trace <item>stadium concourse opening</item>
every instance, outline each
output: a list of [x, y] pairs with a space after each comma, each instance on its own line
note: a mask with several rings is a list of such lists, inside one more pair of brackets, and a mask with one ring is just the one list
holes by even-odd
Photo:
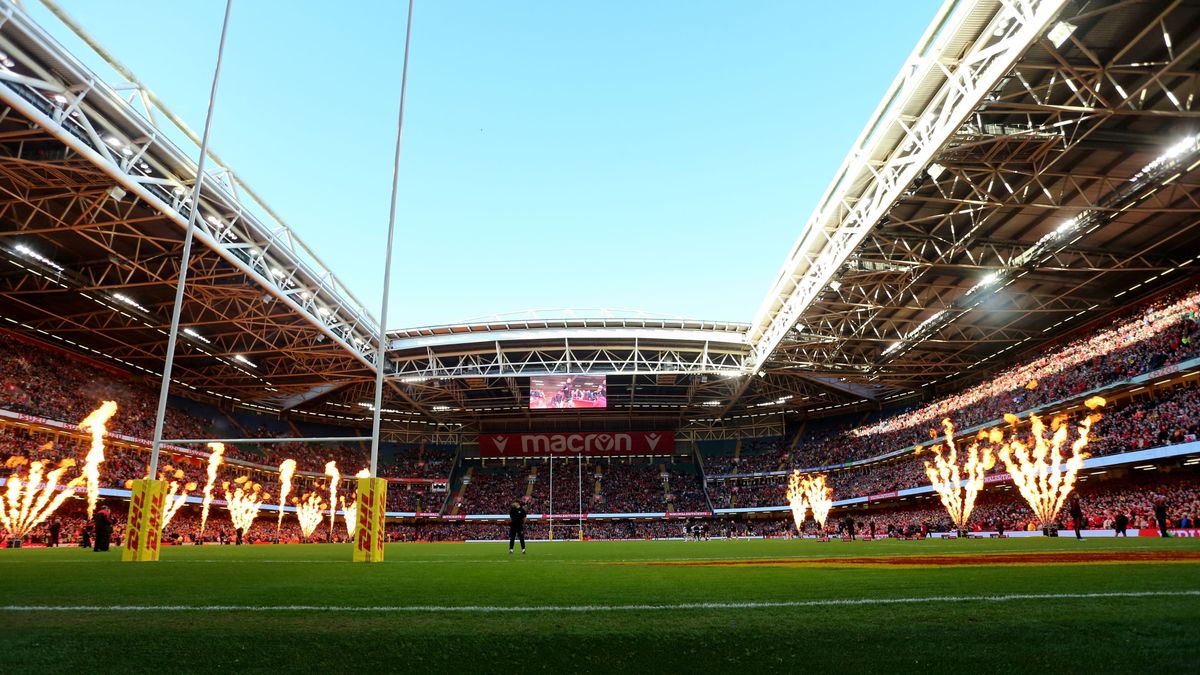
[[1200, 121], [1194, 104], [1200, 66], [1200, 8], [1195, 3], [947, 0], [918, 43], [831, 180], [749, 323], [625, 313], [531, 313], [456, 324], [390, 329], [387, 316], [392, 239], [405, 240], [399, 169], [411, 31], [420, 37], [420, 5], [406, 4], [382, 302], [379, 320], [209, 145], [228, 29], [239, 17], [226, 1], [203, 131], [197, 135], [117, 58], [55, 2], [6, 4], [0, 28], [0, 462], [0, 645], [13, 672], [137, 669], [401, 669], [604, 671], [863, 670], [1195, 670], [1200, 601]]

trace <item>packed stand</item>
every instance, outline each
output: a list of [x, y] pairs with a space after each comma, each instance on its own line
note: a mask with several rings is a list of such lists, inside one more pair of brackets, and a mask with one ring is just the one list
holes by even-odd
[[384, 477], [411, 478], [446, 479], [450, 476], [453, 467], [455, 456], [452, 448], [442, 446], [420, 445], [402, 445], [396, 447], [391, 455], [380, 465], [379, 474]]
[[934, 403], [906, 410], [863, 425], [849, 418], [825, 424], [807, 433], [805, 439], [789, 454], [781, 445], [776, 451], [759, 454], [743, 449], [743, 456], [736, 461], [731, 455], [705, 456], [707, 475], [772, 471], [781, 463], [799, 468], [811, 468], [871, 458], [928, 440], [928, 429], [939, 427], [941, 418], [950, 416], [960, 429], [1000, 419], [1006, 412], [1018, 412], [1083, 394], [1088, 391], [1200, 356], [1200, 322], [1197, 317], [1200, 292], [1192, 290], [1173, 294], [1132, 311], [1114, 327], [1079, 338], [1034, 359], [1002, 371], [990, 381], [943, 398]]

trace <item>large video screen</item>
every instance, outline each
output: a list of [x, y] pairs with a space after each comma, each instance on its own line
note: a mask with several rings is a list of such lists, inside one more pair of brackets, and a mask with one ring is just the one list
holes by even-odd
[[534, 377], [530, 379], [530, 409], [607, 408], [606, 377], [601, 375], [572, 375], [562, 376]]

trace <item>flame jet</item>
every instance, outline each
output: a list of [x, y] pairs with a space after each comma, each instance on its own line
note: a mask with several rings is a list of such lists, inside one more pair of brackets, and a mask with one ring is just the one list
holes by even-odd
[[106, 425], [109, 419], [116, 413], [118, 407], [115, 401], [104, 401], [98, 408], [93, 411], [78, 425], [80, 429], [91, 433], [92, 439], [89, 451], [86, 456], [82, 474], [86, 477], [88, 504], [87, 513], [89, 521], [93, 516], [99, 494], [99, 465], [105, 461], [104, 448], [104, 437], [107, 432]]
[[798, 532], [803, 532], [803, 524], [806, 515], [807, 507], [805, 492], [805, 482], [806, 480], [798, 469], [794, 469], [789, 478], [789, 483], [787, 491], [787, 497], [792, 512], [795, 525]]
[[223, 463], [224, 445], [220, 443], [210, 443], [209, 446], [212, 452], [209, 456], [207, 468], [207, 481], [203, 489], [202, 516], [200, 532], [202, 535], [205, 529], [213, 496], [213, 490], [219, 466]]
[[[1074, 487], [1077, 474], [1088, 454], [1084, 451], [1087, 446], [1092, 425], [1102, 417], [1098, 412], [1085, 417], [1079, 424], [1076, 438], [1070, 445], [1070, 456], [1064, 459], [1063, 449], [1067, 444], [1070, 430], [1064, 415], [1051, 419], [1051, 435], [1047, 436], [1046, 427], [1042, 419], [1034, 414], [1030, 416], [1030, 445], [1018, 437], [1017, 426], [1020, 421], [1015, 415], [1007, 414], [1004, 419], [1013, 427], [1008, 440], [996, 439], [1001, 445], [997, 454], [1005, 466], [1018, 490], [1030, 505], [1042, 528], [1053, 522]], [[1097, 396], [1086, 400], [1084, 405], [1093, 411], [1105, 405], [1105, 399]]]
[[968, 447], [966, 461], [961, 470], [958, 463], [958, 449], [954, 437], [955, 430], [950, 418], [943, 420], [946, 442], [946, 451], [944, 455], [940, 444], [932, 446], [933, 462], [924, 461], [927, 477], [958, 530], [965, 530], [979, 493], [984, 487], [984, 473], [996, 464], [990, 447], [985, 445], [981, 451], [979, 441], [990, 439], [994, 432], [980, 431], [977, 441]]
[[232, 523], [236, 530], [241, 530], [243, 535], [247, 534], [264, 501], [270, 499], [270, 494], [262, 491], [261, 485], [249, 480], [247, 476], [241, 476], [232, 482], [236, 486], [231, 493], [230, 487], [231, 483], [227, 481], [222, 485]]
[[325, 466], [325, 474], [329, 479], [329, 505], [330, 513], [329, 532], [331, 537], [333, 536], [338, 501], [337, 497], [338, 483], [341, 477], [339, 471], [336, 466], [336, 461], [330, 461]]
[[281, 527], [284, 513], [284, 508], [292, 488], [292, 481], [297, 465], [295, 459], [285, 459], [280, 465], [279, 469], [280, 475], [279, 511], [277, 521], [277, 533]]
[[812, 511], [814, 518], [823, 530], [829, 513], [833, 505], [832, 488], [826, 485], [826, 475], [818, 474], [807, 480], [804, 488], [807, 502]]
[[0, 524], [11, 538], [21, 538], [28, 534], [57, 510], [65, 500], [74, 494], [74, 488], [84, 484], [86, 479], [81, 475], [59, 487], [59, 483], [68, 469], [76, 465], [75, 459], [66, 459], [60, 462], [57, 467], [46, 473], [46, 461], [33, 461], [24, 481], [16, 470], [29, 462], [25, 457], [10, 457], [4, 465], [13, 470], [7, 480], [4, 493], [0, 500]]
[[293, 498], [292, 502], [296, 507], [296, 514], [303, 537], [307, 539], [313, 534], [323, 518], [323, 513], [327, 505], [322, 502], [320, 497], [317, 493], [309, 492], [301, 499]]
[[[173, 473], [173, 479], [169, 484], [169, 488], [163, 512], [162, 527], [164, 531], [179, 509], [186, 503], [189, 492], [193, 491], [198, 487], [196, 482], [188, 482], [182, 486], [182, 493], [180, 481], [184, 476], [184, 472], [176, 469]], [[160, 473], [159, 480], [165, 480], [166, 474]], [[172, 467], [166, 465], [165, 469], [167, 473], [171, 472]]]

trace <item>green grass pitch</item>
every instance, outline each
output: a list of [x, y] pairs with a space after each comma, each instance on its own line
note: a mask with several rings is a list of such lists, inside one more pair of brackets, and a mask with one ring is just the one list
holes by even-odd
[[[1091, 551], [1200, 555], [1200, 541], [1181, 539], [1086, 540], [1033, 538], [1004, 540], [843, 542], [769, 541], [530, 543], [528, 555], [509, 555], [504, 544], [389, 544], [385, 564], [352, 564], [345, 545], [317, 545], [165, 548], [160, 563], [121, 563], [117, 550], [105, 555], [77, 549], [0, 550], [0, 672], [331, 671], [517, 672], [922, 671], [949, 672], [1195, 672], [1200, 665], [1200, 561], [988, 565], [786, 564], [788, 560], [820, 557], [1009, 554]], [[725, 560], [782, 564], [668, 565], [646, 563]], [[988, 599], [947, 601], [946, 596]], [[57, 607], [30, 611], [16, 606]]]

